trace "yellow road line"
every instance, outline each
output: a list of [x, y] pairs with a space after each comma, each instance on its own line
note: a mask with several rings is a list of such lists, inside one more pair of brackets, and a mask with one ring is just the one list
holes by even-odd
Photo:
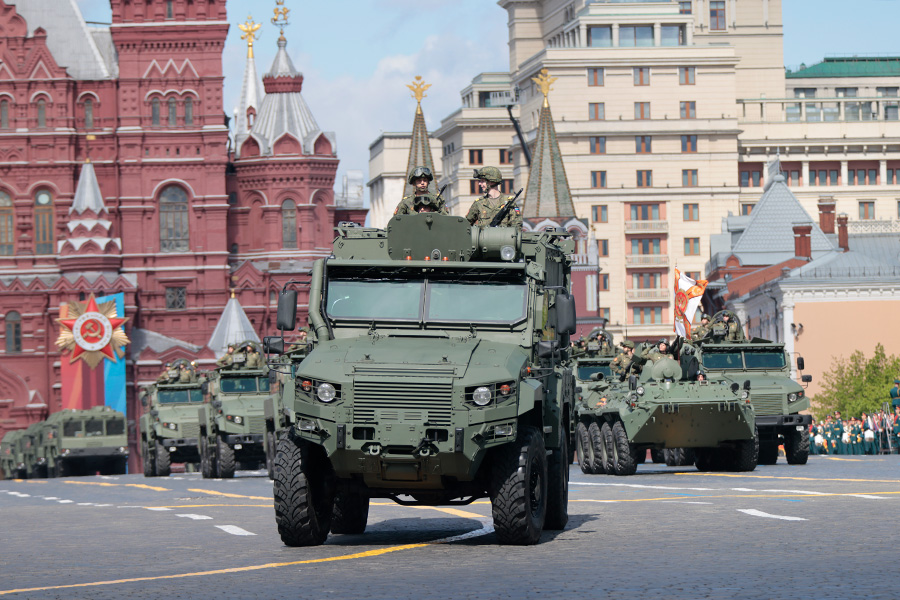
[[18, 593], [91, 587], [151, 581], [237, 573], [291, 566], [341, 561], [377, 556], [395, 552], [424, 547], [430, 544], [421, 543], [419, 544], [409, 544], [351, 554], [325, 558], [247, 566], [189, 573], [143, 577], [95, 582], [52, 586], [47, 586], [6, 590], [0, 590], [0, 596]]
[[817, 481], [857, 482], [862, 483], [885, 483], [900, 484], [900, 479], [892, 479], [888, 480], [874, 479], [827, 478], [794, 477], [778, 476], [772, 476], [741, 474], [715, 473], [687, 472], [677, 472], [675, 475], [720, 477], [741, 478], [769, 479], [780, 480]]
[[48, 483], [47, 481], [43, 480], [30, 480], [16, 479], [12, 481], [30, 483], [44, 484]]
[[252, 496], [232, 494], [213, 490], [197, 489], [187, 489], [191, 492], [203, 493], [218, 496], [233, 498], [249, 499], [260, 500], [273, 500], [273, 497], [268, 497]]
[[846, 458], [830, 457], [826, 456], [825, 459], [830, 460], [838, 461], [857, 462], [861, 462], [865, 459], [856, 459]]
[[680, 500], [703, 498], [710, 499], [747, 498], [812, 498], [869, 495], [900, 495], [900, 491], [891, 491], [889, 492], [865, 492], [798, 494], [751, 494], [719, 495], [698, 495], [651, 498], [623, 499], [610, 500], [588, 499], [569, 499], [569, 502], [606, 503], [645, 502], [657, 501]]
[[145, 508], [169, 508], [173, 509], [194, 508], [219, 507], [248, 507], [273, 508], [273, 506], [270, 502], [269, 504], [208, 504], [186, 505], [151, 506], [142, 507]]
[[476, 513], [461, 510], [449, 507], [425, 506], [412, 506], [412, 508], [427, 510], [434, 510], [460, 517], [467, 518], [473, 518], [480, 519], [485, 517]]
[[156, 486], [152, 486], [145, 484], [139, 484], [127, 483], [123, 484], [104, 482], [94, 482], [70, 480], [65, 480], [61, 483], [81, 485], [89, 485], [105, 487], [131, 487], [143, 489], [148, 489], [154, 491], [173, 491], [170, 489]]

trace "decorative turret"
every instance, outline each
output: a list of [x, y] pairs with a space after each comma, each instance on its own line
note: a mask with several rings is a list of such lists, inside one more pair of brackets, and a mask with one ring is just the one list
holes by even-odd
[[261, 96], [259, 88], [253, 48], [254, 41], [258, 39], [256, 32], [260, 29], [261, 25], [253, 21], [252, 17], [248, 15], [246, 22], [238, 25], [239, 29], [244, 32], [240, 39], [246, 40], [248, 48], [247, 53], [247, 61], [245, 67], [240, 102], [235, 109], [235, 126], [234, 130], [235, 140], [235, 147], [239, 148], [248, 135], [261, 106]]
[[[417, 102], [416, 110], [410, 143], [410, 149], [407, 169], [403, 179], [417, 166], [423, 166], [429, 168], [435, 174], [434, 162], [432, 156], [430, 142], [421, 105], [422, 99], [426, 96], [425, 92], [431, 85], [424, 82], [421, 76], [416, 76], [412, 84], [407, 85]], [[404, 196], [414, 194], [414, 188], [407, 180], [404, 189]]]
[[228, 301], [207, 345], [215, 354], [217, 358], [225, 354], [229, 344], [236, 344], [246, 341], [253, 341], [259, 343], [259, 338], [241, 305], [235, 297], [234, 291], [232, 291], [231, 297]]
[[92, 163], [88, 160], [82, 168], [73, 203], [69, 210], [69, 216], [67, 225], [68, 237], [57, 242], [60, 259], [60, 268], [62, 272], [79, 271], [117, 271], [121, 265], [121, 239], [111, 237], [112, 223], [103, 199]]

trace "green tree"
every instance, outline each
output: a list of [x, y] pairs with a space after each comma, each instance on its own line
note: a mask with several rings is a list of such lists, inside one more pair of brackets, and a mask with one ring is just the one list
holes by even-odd
[[819, 419], [836, 410], [840, 411], [845, 418], [851, 416], [860, 416], [863, 411], [869, 413], [881, 409], [882, 403], [890, 400], [889, 391], [894, 379], [900, 376], [900, 356], [886, 355], [883, 345], [878, 344], [872, 357], [868, 358], [860, 351], [856, 351], [848, 358], [836, 357], [830, 370], [823, 375], [823, 390], [812, 398], [813, 411]]

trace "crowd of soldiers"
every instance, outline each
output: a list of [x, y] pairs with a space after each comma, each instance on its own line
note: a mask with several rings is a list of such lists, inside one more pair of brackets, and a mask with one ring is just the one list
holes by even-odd
[[894, 406], [894, 414], [884, 411], [877, 411], [844, 420], [838, 410], [832, 415], [827, 415], [823, 422], [814, 420], [810, 426], [810, 454], [851, 455], [874, 455], [884, 453], [900, 453], [900, 406]]
[[197, 366], [196, 362], [188, 362], [185, 360], [179, 364], [167, 363], [162, 371], [157, 378], [157, 383], [171, 384], [172, 383], [193, 383], [198, 381]]
[[238, 353], [239, 357], [236, 356], [236, 348], [235, 344], [229, 344], [225, 354], [216, 361], [217, 369], [228, 368], [262, 368], [265, 363], [265, 360], [255, 346], [251, 344], [246, 345], [242, 353]]

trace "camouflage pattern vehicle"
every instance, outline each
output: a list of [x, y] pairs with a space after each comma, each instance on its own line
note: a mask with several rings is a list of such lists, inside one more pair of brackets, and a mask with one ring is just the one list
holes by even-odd
[[[283, 396], [293, 420], [277, 444], [274, 487], [276, 522], [284, 544], [295, 546], [322, 544], [329, 533], [361, 533], [365, 529], [370, 498], [390, 498], [399, 503], [419, 505], [465, 504], [489, 496], [496, 534], [502, 544], [536, 544], [543, 529], [561, 529], [568, 520], [567, 428], [574, 392], [574, 377], [565, 362], [569, 336], [575, 329], [574, 297], [568, 293], [573, 239], [563, 231], [523, 232], [514, 228], [472, 226], [463, 218], [431, 213], [393, 216], [385, 230], [339, 225], [332, 257], [315, 263], [310, 287], [309, 318], [318, 342], [302, 363], [290, 365], [293, 396]], [[279, 301], [278, 326], [283, 330], [295, 329], [296, 290], [284, 290]], [[278, 351], [278, 339], [267, 338], [269, 351]]]
[[25, 433], [24, 429], [8, 431], [0, 442], [0, 469], [3, 473], [4, 479], [20, 479], [26, 476], [25, 462], [19, 441]]
[[141, 447], [144, 476], [169, 476], [172, 462], [199, 463], [198, 441], [200, 428], [198, 418], [198, 408], [204, 402], [205, 375], [190, 374], [188, 381], [183, 381], [178, 367], [184, 359], [180, 359], [173, 364], [166, 382], [158, 381], [141, 392], [141, 404], [148, 409], [140, 418]]
[[36, 451], [43, 470], [51, 477], [66, 477], [76, 475], [92, 475], [98, 472], [103, 475], [120, 474], [126, 473], [129, 454], [125, 418], [124, 414], [106, 406], [96, 406], [85, 410], [67, 409], [52, 414], [40, 424], [40, 430], [36, 442]]
[[[270, 396], [269, 369], [263, 360], [258, 343], [246, 341], [237, 346], [242, 349], [234, 353], [230, 365], [221, 367], [209, 373], [208, 390], [211, 402], [199, 405], [198, 418], [200, 426], [198, 450], [200, 458], [201, 472], [204, 478], [232, 478], [238, 466], [247, 469], [256, 469], [265, 460], [264, 439], [265, 429], [263, 404]], [[249, 346], [256, 350], [249, 355], [242, 350]]]
[[610, 382], [594, 376], [598, 380], [582, 389], [576, 411], [576, 444], [579, 461], [585, 473], [633, 475], [649, 449], [693, 449], [697, 468], [702, 471], [716, 470], [751, 471], [756, 468], [758, 447], [754, 424], [755, 416], [750, 400], [749, 385], [714, 383], [696, 380], [696, 361], [686, 363], [686, 368], [672, 358], [662, 358], [653, 363], [646, 363], [639, 376], [632, 375], [626, 382]]
[[[751, 398], [755, 412], [760, 441], [759, 464], [770, 465], [777, 463], [779, 445], [783, 444], [788, 464], [806, 464], [809, 456], [809, 426], [813, 416], [799, 413], [810, 408], [810, 401], [801, 385], [791, 378], [791, 360], [783, 344], [757, 338], [746, 341], [725, 341], [725, 329], [717, 319], [721, 313], [714, 315], [709, 335], [702, 340], [694, 343], [695, 353], [700, 363], [700, 367], [711, 381], [738, 382], [750, 380], [752, 392]], [[798, 356], [796, 364], [799, 372], [805, 368], [804, 359]], [[813, 378], [809, 375], [801, 375], [801, 382], [809, 383]]]

